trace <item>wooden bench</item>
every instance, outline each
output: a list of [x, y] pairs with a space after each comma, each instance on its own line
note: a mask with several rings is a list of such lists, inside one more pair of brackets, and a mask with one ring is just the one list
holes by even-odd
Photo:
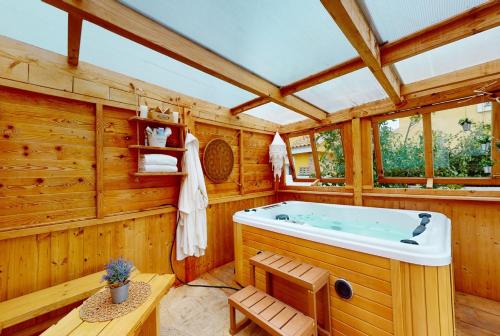
[[[247, 325], [250, 319], [273, 336], [311, 336], [315, 334], [316, 327], [314, 321], [311, 317], [306, 316], [300, 312], [252, 286], [248, 286], [229, 297], [230, 315], [230, 331], [231, 335], [235, 334]], [[236, 322], [235, 309], [237, 309], [247, 317], [238, 324]]]
[[103, 287], [105, 283], [101, 281], [103, 272], [99, 272], [76, 279], [47, 288], [6, 301], [0, 303], [0, 333], [4, 329], [72, 304], [85, 299], [91, 296]]
[[145, 282], [151, 284], [151, 295], [138, 308], [127, 314], [109, 321], [91, 323], [84, 321], [80, 318], [80, 312], [81, 306], [76, 308], [50, 328], [45, 331], [42, 336], [88, 335], [113, 336], [137, 335], [140, 336], [159, 336], [160, 325], [159, 322], [159, 304], [162, 298], [175, 282], [175, 276], [171, 274], [164, 275], [145, 273], [137, 273], [132, 276], [132, 280]]
[[[303, 288], [307, 291], [307, 315], [314, 319], [320, 335], [331, 335], [330, 316], [330, 308], [329, 297], [330, 299], [329, 284], [330, 275], [327, 270], [308, 264], [296, 259], [284, 256], [268, 251], [264, 251], [249, 259], [250, 265], [250, 280], [252, 285], [255, 285], [255, 268], [258, 267], [265, 271], [266, 279], [266, 292], [273, 296], [273, 286], [272, 277], [275, 276], [282, 278]], [[325, 301], [324, 323], [322, 327], [318, 323], [318, 293], [324, 289]]]

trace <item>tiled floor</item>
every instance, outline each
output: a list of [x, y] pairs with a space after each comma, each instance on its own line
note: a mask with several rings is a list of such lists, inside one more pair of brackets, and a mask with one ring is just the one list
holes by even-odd
[[[161, 318], [161, 336], [229, 336], [229, 327], [227, 297], [232, 294], [234, 290], [224, 290], [183, 286], [173, 289], [162, 301], [160, 314]], [[456, 293], [456, 310], [457, 336], [500, 336], [500, 303], [461, 293]], [[192, 283], [201, 284], [238, 286], [234, 281], [233, 264], [229, 263], [202, 276]], [[255, 325], [251, 324], [237, 335], [239, 336], [267, 336], [268, 334]]]

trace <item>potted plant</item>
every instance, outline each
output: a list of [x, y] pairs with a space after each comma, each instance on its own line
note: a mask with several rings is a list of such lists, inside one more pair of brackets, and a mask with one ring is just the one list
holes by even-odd
[[483, 168], [484, 173], [487, 174], [491, 174], [492, 170], [493, 161], [489, 158], [485, 158], [482, 162]]
[[113, 304], [117, 304], [122, 303], [128, 299], [129, 289], [129, 278], [131, 271], [133, 267], [132, 263], [120, 258], [116, 260], [111, 259], [109, 263], [106, 266], [106, 274], [103, 275], [103, 281], [107, 282], [110, 289]]
[[471, 129], [472, 121], [466, 117], [459, 120], [458, 124], [462, 127], [464, 131], [469, 131]]
[[481, 145], [481, 147], [482, 151], [486, 152], [487, 151], [490, 149], [491, 141], [491, 137], [488, 135], [484, 135], [480, 137], [479, 138], [478, 140]]

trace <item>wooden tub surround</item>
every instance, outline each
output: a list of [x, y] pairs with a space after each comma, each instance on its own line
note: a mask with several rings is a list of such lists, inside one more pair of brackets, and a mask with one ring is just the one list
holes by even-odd
[[[333, 335], [355, 336], [360, 335], [387, 336], [391, 335], [402, 336], [455, 335], [452, 265], [442, 266], [425, 266], [417, 265], [315, 242], [235, 223], [235, 259], [236, 281], [244, 286], [252, 283], [252, 258], [258, 258], [258, 251], [268, 251], [288, 258], [300, 260], [306, 263], [328, 271], [330, 275], [329, 295], [330, 307], [329, 318]], [[273, 296], [300, 311], [307, 312], [307, 295], [300, 291], [297, 284], [274, 276], [272, 286]], [[339, 279], [345, 279], [353, 288], [353, 297], [347, 300], [343, 299], [337, 294], [333, 285]], [[264, 271], [257, 267], [255, 271], [255, 287], [261, 290], [268, 290], [269, 285]], [[321, 307], [317, 310], [327, 311]]]

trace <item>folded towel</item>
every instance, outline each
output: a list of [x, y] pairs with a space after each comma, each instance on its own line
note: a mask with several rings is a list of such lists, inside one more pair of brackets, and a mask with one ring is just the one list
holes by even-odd
[[170, 173], [177, 172], [178, 170], [177, 166], [169, 165], [151, 165], [145, 164], [147, 165], [140, 165], [138, 169], [142, 172], [161, 172]]
[[144, 154], [142, 155], [141, 156], [141, 160], [144, 164], [149, 165], [169, 165], [176, 166], [177, 164], [177, 158], [169, 155], [161, 154]]

